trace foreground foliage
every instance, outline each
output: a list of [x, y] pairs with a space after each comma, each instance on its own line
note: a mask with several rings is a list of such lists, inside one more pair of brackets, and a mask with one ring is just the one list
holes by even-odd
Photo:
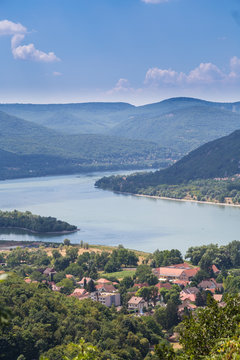
[[37, 359], [41, 354], [52, 360], [61, 360], [65, 354], [65, 346], [71, 342], [76, 343], [82, 338], [98, 348], [101, 352], [99, 359], [119, 360], [124, 359], [143, 360], [149, 351], [149, 344], [157, 344], [162, 338], [161, 326], [153, 319], [147, 317], [139, 318], [117, 312], [91, 300], [80, 301], [77, 299], [54, 293], [43, 284], [27, 284], [15, 276], [8, 279], [0, 285], [0, 303], [12, 311], [12, 320], [0, 330], [0, 346], [1, 350], [0, 359], [7, 360], [17, 359], [21, 354], [28, 360]]

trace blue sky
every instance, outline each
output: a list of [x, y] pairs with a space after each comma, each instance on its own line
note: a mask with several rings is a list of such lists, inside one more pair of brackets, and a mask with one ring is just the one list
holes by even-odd
[[165, 98], [177, 96], [192, 96], [211, 100], [228, 101], [240, 101], [240, 1], [235, 0], [51, 0], [0, 0], [0, 102], [33, 102], [37, 103], [101, 101], [125, 101], [137, 104], [159, 101]]

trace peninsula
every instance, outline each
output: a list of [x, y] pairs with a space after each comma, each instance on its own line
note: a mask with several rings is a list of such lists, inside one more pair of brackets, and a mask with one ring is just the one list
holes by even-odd
[[35, 215], [28, 211], [24, 212], [19, 211], [15, 210], [13, 211], [0, 211], [0, 228], [5, 228], [20, 229], [34, 233], [45, 234], [65, 234], [74, 232], [79, 231], [75, 225], [71, 225], [66, 222], [57, 219], [53, 217], [44, 217], [37, 215]]

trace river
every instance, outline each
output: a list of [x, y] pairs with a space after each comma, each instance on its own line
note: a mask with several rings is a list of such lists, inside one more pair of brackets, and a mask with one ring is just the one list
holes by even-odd
[[[152, 252], [156, 249], [168, 249], [177, 248], [184, 253], [189, 247], [212, 243], [225, 244], [233, 240], [240, 240], [240, 207], [223, 206], [155, 199], [118, 194], [94, 188], [95, 181], [105, 175], [111, 175], [110, 172], [100, 173], [62, 176], [0, 181], [0, 194], [1, 210], [11, 210], [16, 209], [22, 211], [28, 210], [35, 214], [46, 216], [52, 216], [78, 226], [82, 230], [74, 234], [56, 236], [28, 234], [22, 231], [0, 230], [0, 240], [37, 240], [62, 242], [66, 237], [70, 239], [72, 243], [78, 243], [82, 240], [91, 244], [116, 245], [121, 244], [128, 248]], [[121, 173], [130, 173], [123, 170]]]

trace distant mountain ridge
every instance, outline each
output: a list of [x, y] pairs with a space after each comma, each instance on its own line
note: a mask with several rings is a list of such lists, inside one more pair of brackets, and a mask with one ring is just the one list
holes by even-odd
[[65, 104], [33, 105], [35, 104], [0, 104], [0, 110], [12, 115], [14, 115], [65, 134], [99, 134], [112, 136], [116, 136], [129, 139], [149, 141], [154, 142], [161, 146], [170, 148], [180, 154], [178, 155], [183, 155], [203, 144], [207, 142], [229, 134], [235, 130], [240, 129], [240, 102], [228, 103], [213, 102], [192, 98], [175, 98], [167, 99], [160, 102], [141, 106], [136, 106], [126, 103], [87, 103]]
[[52, 174], [74, 173], [85, 171], [132, 168], [142, 168], [151, 166], [156, 162], [166, 162], [166, 158], [171, 156], [171, 152], [164, 148], [159, 147], [157, 144], [145, 141], [126, 139], [113, 136], [97, 134], [85, 134], [67, 135], [34, 123], [10, 115], [0, 111], [0, 179], [6, 178], [32, 176], [38, 176]]

